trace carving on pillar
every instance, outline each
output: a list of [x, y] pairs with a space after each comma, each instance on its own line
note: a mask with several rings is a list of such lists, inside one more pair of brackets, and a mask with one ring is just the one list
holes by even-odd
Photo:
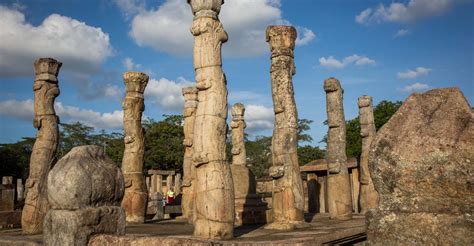
[[183, 114], [184, 120], [183, 129], [184, 127], [184, 138], [183, 145], [185, 146], [185, 150], [183, 162], [183, 189], [182, 200], [181, 204], [183, 216], [189, 223], [193, 224], [194, 197], [194, 193], [193, 186], [195, 178], [195, 169], [192, 164], [193, 148], [193, 139], [194, 125], [196, 113], [196, 109], [198, 104], [197, 97], [198, 90], [194, 87], [187, 87], [182, 89], [183, 96], [185, 101]]
[[370, 146], [372, 142], [375, 137], [376, 131], [372, 106], [372, 97], [364, 95], [358, 98], [359, 118], [361, 130], [360, 134], [362, 138], [362, 150], [360, 158], [360, 198], [359, 198], [361, 209], [361, 213], [365, 213], [369, 209], [376, 208], [378, 204], [378, 194], [374, 187], [369, 171], [368, 167]]
[[345, 151], [346, 147], [346, 131], [343, 104], [343, 90], [338, 80], [334, 78], [329, 78], [324, 81], [324, 89], [326, 93], [326, 101], [328, 124], [327, 160], [328, 166], [328, 205], [330, 217], [332, 219], [346, 220], [352, 218], [352, 205], [351, 188], [347, 165], [347, 159]]
[[188, 0], [194, 15], [191, 31], [194, 37], [194, 62], [196, 86], [198, 90], [198, 105], [196, 113], [193, 141], [193, 155], [192, 159], [193, 165], [196, 169], [196, 178], [194, 187], [195, 201], [195, 207], [194, 236], [202, 238], [228, 239], [233, 237], [234, 213], [234, 195], [232, 178], [230, 168], [226, 162], [225, 143], [226, 138], [227, 98], [226, 80], [221, 65], [221, 44], [227, 41], [227, 34], [218, 18], [218, 14], [223, 3], [223, 0]]
[[46, 187], [46, 181], [48, 173], [56, 161], [55, 157], [58, 145], [59, 137], [59, 133], [58, 129], [59, 119], [56, 115], [54, 107], [55, 98], [60, 94], [57, 77], [62, 64], [56, 60], [51, 58], [40, 58], [34, 62], [35, 74], [35, 79], [33, 87], [35, 96], [34, 101], [34, 108], [35, 114], [33, 123], [34, 127], [38, 129], [36, 140], [32, 150], [30, 162], [29, 176], [25, 184], [26, 190], [25, 204], [23, 208], [21, 221], [23, 233], [28, 234], [37, 234], [42, 232], [43, 220], [49, 209]]
[[275, 117], [275, 122], [272, 140], [272, 151], [273, 165], [269, 171], [274, 180], [273, 194], [273, 223], [265, 227], [271, 229], [293, 229], [299, 224], [304, 223], [304, 199], [303, 186], [300, 174], [297, 152], [297, 122], [298, 120], [292, 81], [292, 77], [295, 73], [294, 59], [293, 52], [297, 34], [295, 28], [291, 26], [269, 26], [266, 31], [266, 38], [272, 52], [271, 59], [271, 67], [272, 93]]
[[144, 98], [143, 94], [149, 79], [148, 75], [138, 72], [126, 72], [123, 76], [126, 89], [126, 95], [123, 103], [124, 115], [124, 136], [125, 148], [122, 163], [122, 170], [125, 181], [125, 194], [121, 204], [126, 214], [126, 221], [129, 223], [144, 223], [145, 219], [145, 212], [147, 204], [147, 189], [143, 172], [144, 146], [144, 134], [141, 123], [142, 114], [145, 108], [144, 103]]

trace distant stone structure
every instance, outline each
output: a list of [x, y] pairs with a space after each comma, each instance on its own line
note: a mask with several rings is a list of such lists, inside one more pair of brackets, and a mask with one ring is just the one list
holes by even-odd
[[58, 162], [48, 175], [47, 186], [49, 204], [51, 208], [45, 218], [44, 225], [43, 241], [46, 246], [61, 245], [67, 246], [71, 245], [87, 245], [90, 236], [94, 234], [110, 234], [123, 235], [125, 231], [125, 214], [123, 209], [119, 206], [124, 194], [124, 179], [120, 170], [113, 161], [108, 158], [101, 147], [90, 145], [86, 146], [75, 147]]
[[273, 198], [273, 222], [265, 228], [283, 230], [294, 229], [296, 225], [300, 224], [304, 222], [304, 194], [302, 181], [299, 168], [297, 149], [298, 140], [297, 137], [298, 119], [293, 87], [292, 81], [292, 77], [295, 73], [294, 58], [294, 52], [295, 40], [297, 35], [295, 27], [290, 26], [269, 26], [266, 31], [266, 39], [269, 44], [271, 52], [271, 69], [272, 93], [275, 117], [275, 122], [272, 140], [272, 153], [273, 165], [269, 171], [270, 175], [274, 180], [274, 185], [272, 194]]
[[232, 163], [231, 168], [234, 186], [235, 212], [235, 220], [234, 224], [237, 226], [245, 224], [262, 224], [266, 222], [266, 205], [256, 193], [256, 182], [255, 177], [248, 167], [246, 165], [246, 152], [244, 139], [245, 135], [244, 130], [246, 126], [244, 119], [244, 115], [245, 109], [244, 105], [240, 103], [235, 103], [232, 108], [232, 120], [231, 124], [232, 136]]
[[15, 195], [15, 190], [12, 182], [14, 177], [10, 176], [3, 176], [2, 179], [2, 184], [0, 187], [0, 211], [13, 211], [14, 209]]
[[377, 207], [378, 203], [378, 194], [374, 187], [368, 168], [370, 146], [372, 142], [375, 137], [376, 131], [372, 106], [372, 97], [364, 95], [358, 98], [359, 115], [360, 129], [360, 134], [362, 138], [362, 149], [360, 159], [360, 194], [359, 201], [361, 209], [361, 213], [366, 213], [368, 209], [372, 209]]
[[17, 201], [23, 201], [24, 199], [24, 187], [23, 182], [21, 178], [20, 178], [18, 179], [17, 180], [17, 186], [16, 184], [17, 191], [16, 189], [17, 195]]
[[369, 169], [374, 185], [380, 196], [379, 206], [373, 210], [369, 210], [367, 214], [368, 227], [367, 232], [369, 244], [380, 245], [474, 245], [473, 215], [474, 193], [474, 112], [462, 93], [458, 88], [433, 89], [423, 94], [413, 93], [385, 125], [378, 132], [371, 146], [369, 157]]
[[125, 181], [125, 194], [121, 205], [124, 209], [126, 214], [126, 221], [129, 223], [144, 223], [147, 204], [148, 193], [143, 172], [144, 152], [144, 133], [141, 122], [142, 114], [145, 108], [143, 94], [149, 79], [148, 75], [138, 72], [127, 72], [123, 74], [126, 90], [126, 95], [123, 103], [124, 115], [124, 136], [125, 148], [122, 163], [122, 170]]
[[343, 106], [343, 90], [339, 81], [335, 78], [329, 78], [324, 81], [324, 89], [326, 93], [326, 104], [328, 121], [327, 158], [328, 167], [327, 188], [327, 196], [330, 219], [345, 220], [352, 218], [352, 209], [351, 186], [347, 165], [346, 148], [346, 133], [345, 120]]
[[194, 62], [196, 86], [198, 90], [198, 105], [196, 113], [193, 141], [193, 165], [196, 169], [196, 177], [194, 189], [195, 207], [194, 236], [201, 238], [218, 239], [228, 239], [233, 238], [234, 217], [234, 196], [232, 176], [229, 166], [226, 162], [225, 143], [226, 139], [227, 97], [226, 79], [222, 69], [221, 54], [222, 43], [226, 42], [228, 37], [218, 17], [223, 0], [188, 0], [194, 16], [191, 31], [194, 37]]
[[183, 145], [185, 146], [185, 150], [183, 162], [183, 180], [182, 187], [183, 185], [181, 207], [183, 216], [189, 223], [193, 223], [194, 197], [194, 185], [196, 172], [195, 168], [192, 164], [193, 148], [193, 143], [194, 125], [196, 114], [196, 109], [198, 104], [197, 97], [198, 91], [196, 87], [187, 87], [182, 89], [183, 96], [185, 101], [183, 114], [184, 120], [183, 128], [184, 130], [184, 138]]
[[55, 163], [55, 157], [58, 145], [59, 137], [59, 129], [58, 131], [59, 117], [55, 114], [54, 104], [55, 98], [60, 94], [57, 77], [62, 64], [56, 60], [51, 58], [40, 58], [34, 62], [35, 74], [35, 79], [33, 89], [35, 94], [34, 103], [34, 108], [35, 114], [33, 123], [34, 127], [38, 129], [36, 140], [32, 150], [29, 169], [29, 176], [25, 183], [26, 189], [26, 193], [25, 204], [23, 208], [21, 221], [23, 233], [28, 234], [38, 234], [42, 232], [43, 220], [49, 208], [46, 191], [46, 181], [48, 173]]

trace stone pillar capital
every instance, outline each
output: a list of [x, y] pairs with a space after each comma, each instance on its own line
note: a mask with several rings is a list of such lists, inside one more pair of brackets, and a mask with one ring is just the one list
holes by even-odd
[[123, 77], [127, 92], [136, 92], [141, 93], [143, 94], [149, 79], [149, 76], [144, 73], [140, 72], [124, 72]]
[[372, 105], [372, 97], [367, 95], [363, 95], [358, 98], [358, 107], [360, 108], [367, 107], [371, 107]]
[[267, 27], [266, 32], [266, 41], [269, 43], [272, 54], [272, 58], [273, 57], [281, 55], [285, 55], [293, 57], [293, 50], [295, 46], [295, 42], [297, 35], [296, 29], [292, 26], [284, 26], [280, 25], [278, 26], [271, 26]]
[[324, 81], [324, 89], [326, 93], [334, 92], [340, 90], [343, 92], [342, 88], [340, 84], [339, 80], [333, 77], [329, 78]]
[[62, 63], [52, 58], [39, 58], [34, 62], [34, 66], [35, 74], [36, 75], [35, 80], [44, 80], [52, 82], [57, 82], [57, 77], [60, 69], [62, 65]]
[[218, 15], [220, 11], [222, 4], [224, 4], [224, 0], [187, 0], [188, 4], [190, 5], [195, 19], [203, 17], [207, 17], [215, 19], [218, 19]]
[[232, 112], [231, 110], [232, 115], [232, 119], [235, 120], [244, 120], [245, 107], [244, 105], [240, 103], [237, 103], [232, 106]]

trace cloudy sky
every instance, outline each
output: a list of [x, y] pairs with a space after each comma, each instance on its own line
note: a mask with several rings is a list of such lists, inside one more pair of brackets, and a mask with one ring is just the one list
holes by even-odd
[[[269, 71], [269, 49], [264, 36], [265, 27], [272, 24], [294, 25], [298, 32], [295, 60], [297, 71], [293, 81], [299, 117], [314, 120], [310, 134], [315, 140], [312, 144], [317, 145], [328, 129], [321, 123], [326, 119], [324, 91], [322, 85], [324, 79], [333, 76], [340, 80], [345, 91], [344, 102], [346, 120], [357, 116], [357, 98], [364, 94], [373, 96], [375, 105], [382, 100], [403, 100], [412, 93], [442, 87], [460, 87], [472, 105], [474, 101], [473, 61], [474, 51], [474, 0], [226, 0], [219, 17], [229, 35], [229, 41], [223, 45], [223, 67], [227, 76], [230, 104], [242, 101], [246, 106], [247, 131], [252, 135], [270, 135], [273, 121]], [[143, 71], [151, 76], [145, 95], [146, 107], [145, 116], [160, 120], [163, 114], [178, 114], [182, 112], [183, 101], [180, 88], [194, 84], [194, 72], [192, 62], [192, 36], [189, 31], [192, 19], [191, 11], [185, 0], [29, 0], [23, 1], [0, 0], [0, 143], [14, 142], [25, 136], [34, 136], [36, 130], [32, 127], [33, 109], [33, 61], [39, 57], [53, 57], [64, 63], [59, 76], [61, 94], [56, 101], [56, 109], [62, 122], [80, 121], [98, 129], [121, 132], [123, 112], [121, 106], [124, 90], [122, 75], [126, 70]]]

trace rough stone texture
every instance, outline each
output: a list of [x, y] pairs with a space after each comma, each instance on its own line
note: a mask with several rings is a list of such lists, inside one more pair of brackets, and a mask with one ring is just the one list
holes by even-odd
[[232, 177], [229, 165], [226, 162], [225, 143], [226, 139], [227, 97], [226, 79], [221, 66], [221, 49], [222, 43], [227, 41], [228, 36], [218, 18], [218, 14], [224, 0], [188, 0], [194, 16], [191, 31], [194, 37], [194, 62], [196, 86], [198, 90], [198, 105], [196, 113], [193, 141], [193, 165], [196, 169], [196, 177], [194, 189], [195, 199], [195, 224], [194, 236], [202, 238], [228, 239], [233, 237], [234, 211], [234, 195]]
[[143, 94], [149, 79], [148, 75], [138, 72], [127, 72], [123, 74], [126, 90], [126, 95], [123, 103], [124, 115], [124, 139], [125, 145], [124, 154], [122, 162], [122, 170], [125, 181], [125, 194], [121, 204], [126, 214], [126, 221], [129, 223], [144, 223], [145, 219], [145, 213], [147, 205], [147, 199], [148, 193], [143, 172], [144, 146], [144, 131], [141, 124], [142, 114], [145, 108]]
[[13, 185], [12, 183], [13, 177], [11, 176], [3, 176], [2, 179], [2, 184], [0, 187], [0, 211], [13, 211], [14, 209], [15, 194], [15, 190]]
[[472, 109], [460, 90], [454, 88], [432, 90], [422, 94], [412, 94], [386, 124], [378, 132], [371, 146], [369, 157], [369, 169], [376, 189], [379, 193], [380, 199], [378, 209], [368, 211], [368, 238], [372, 244], [427, 245], [474, 245], [473, 205], [474, 201], [473, 177], [474, 169], [474, 117]]
[[47, 183], [48, 198], [51, 208], [45, 218], [43, 240], [45, 245], [86, 245], [91, 234], [106, 233], [123, 235], [125, 231], [125, 213], [119, 205], [124, 193], [124, 178], [119, 168], [106, 156], [100, 146], [85, 146], [75, 147], [59, 161], [49, 173]]
[[28, 179], [25, 182], [26, 192], [25, 204], [22, 213], [22, 225], [23, 233], [28, 234], [37, 234], [42, 232], [43, 219], [49, 208], [46, 191], [46, 181], [49, 170], [53, 167], [59, 139], [59, 132], [58, 127], [59, 119], [56, 115], [54, 107], [55, 98], [60, 94], [57, 77], [62, 63], [50, 58], [40, 58], [34, 62], [35, 74], [35, 79], [33, 87], [34, 93], [34, 109], [35, 113], [33, 126], [38, 129], [35, 143], [33, 147], [30, 162]]
[[173, 189], [175, 196], [179, 196], [177, 195], [181, 194], [181, 189], [182, 185], [181, 174], [179, 173], [175, 175], [175, 177]]
[[194, 185], [196, 172], [195, 168], [192, 164], [193, 148], [193, 143], [194, 125], [196, 113], [196, 109], [198, 104], [197, 97], [198, 91], [196, 87], [187, 87], [182, 89], [183, 96], [185, 101], [183, 114], [184, 120], [183, 128], [184, 130], [184, 138], [183, 145], [185, 146], [185, 150], [183, 162], [183, 183], [182, 198], [181, 205], [183, 218], [187, 220], [189, 223], [193, 223], [194, 197]]
[[303, 185], [300, 173], [297, 152], [297, 123], [298, 119], [293, 87], [292, 81], [292, 77], [295, 73], [294, 58], [294, 54], [295, 40], [297, 35], [295, 27], [289, 26], [269, 26], [266, 31], [266, 39], [269, 44], [271, 52], [271, 66], [272, 94], [275, 117], [275, 122], [272, 139], [272, 153], [273, 165], [269, 171], [271, 176], [274, 180], [274, 185], [272, 194], [273, 198], [273, 222], [266, 227], [270, 229], [294, 229], [296, 225], [304, 222], [304, 196]]
[[327, 196], [330, 218], [341, 220], [351, 219], [352, 215], [352, 203], [350, 179], [347, 166], [347, 159], [345, 151], [346, 147], [346, 135], [345, 120], [343, 106], [343, 90], [338, 80], [334, 78], [329, 78], [324, 81], [324, 89], [326, 93], [326, 103], [328, 122], [327, 159], [328, 166], [327, 189]]
[[244, 130], [246, 126], [244, 119], [245, 108], [243, 104], [237, 103], [232, 106], [232, 120], [231, 124], [232, 134], [232, 162], [231, 169], [234, 186], [235, 212], [235, 220], [234, 225], [239, 226], [245, 224], [258, 224], [266, 222], [266, 204], [262, 202], [261, 197], [256, 194], [256, 182], [255, 177], [248, 167], [246, 165], [246, 152], [244, 138]]
[[17, 194], [17, 201], [20, 201], [24, 200], [24, 187], [22, 179], [17, 179], [17, 184], [16, 188]]
[[370, 146], [375, 136], [376, 131], [372, 106], [372, 97], [364, 95], [358, 98], [359, 116], [360, 128], [361, 126], [360, 134], [362, 138], [362, 149], [360, 159], [360, 194], [359, 201], [361, 208], [361, 213], [366, 213], [368, 209], [372, 209], [377, 207], [378, 203], [378, 194], [374, 187], [368, 168]]

